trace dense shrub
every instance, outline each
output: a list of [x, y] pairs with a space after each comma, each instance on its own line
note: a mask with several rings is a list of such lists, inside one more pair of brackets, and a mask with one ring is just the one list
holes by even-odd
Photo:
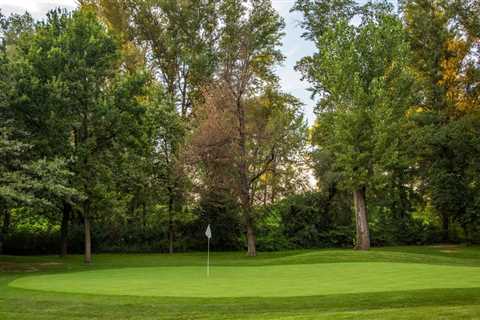
[[285, 199], [265, 210], [259, 223], [258, 242], [259, 249], [268, 250], [273, 250], [299, 248], [342, 247], [352, 246], [354, 229], [353, 225], [351, 208], [344, 205], [343, 194], [327, 195], [312, 192], [301, 195], [295, 195]]
[[[324, 194], [317, 192], [310, 192], [300, 195], [295, 195], [284, 199], [275, 204], [257, 210], [257, 245], [259, 251], [273, 251], [290, 249], [336, 247], [350, 247], [354, 246], [355, 224], [350, 195], [346, 193]], [[189, 212], [176, 214], [185, 218], [175, 220], [175, 251], [205, 250], [207, 241], [204, 234], [207, 223], [212, 225], [213, 237], [211, 243], [212, 250], [216, 251], [245, 249], [245, 239], [238, 207], [232, 199], [216, 195], [201, 198], [200, 204]], [[165, 219], [151, 211], [151, 215], [145, 225], [132, 217], [121, 220], [106, 220], [96, 219], [92, 221], [92, 247], [95, 252], [167, 252], [169, 247], [168, 238], [168, 226]], [[436, 244], [442, 242], [442, 232], [440, 223], [434, 213], [427, 211], [413, 212], [396, 215], [378, 203], [373, 203], [369, 208], [370, 235], [373, 246]], [[6, 254], [55, 254], [59, 252], [59, 223], [52, 219], [34, 220], [23, 217], [17, 217], [13, 226], [5, 239], [4, 250]], [[474, 237], [480, 229], [480, 225], [471, 222], [468, 226], [467, 232], [459, 223], [452, 223], [450, 237], [453, 242], [468, 241], [475, 244], [478, 239]], [[83, 253], [83, 230], [82, 219], [75, 217], [71, 224], [69, 235], [69, 253]]]

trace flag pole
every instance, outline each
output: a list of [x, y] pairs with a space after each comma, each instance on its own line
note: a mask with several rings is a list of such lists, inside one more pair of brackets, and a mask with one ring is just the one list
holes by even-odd
[[208, 245], [207, 254], [207, 277], [209, 277], [210, 273], [210, 257], [209, 250], [210, 244], [209, 246], [210, 240], [210, 238], [208, 238], [208, 242], [207, 247]]
[[211, 229], [209, 223], [205, 232], [205, 236], [206, 236], [208, 240], [207, 241], [207, 262], [207, 277], [211, 276], [210, 275], [210, 239], [212, 235]]

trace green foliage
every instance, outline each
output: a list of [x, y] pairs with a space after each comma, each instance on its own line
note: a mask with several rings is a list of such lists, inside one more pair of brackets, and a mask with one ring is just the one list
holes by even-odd
[[[386, 9], [381, 8], [361, 15], [362, 21], [359, 26], [352, 26], [348, 19], [340, 20], [333, 26], [312, 26], [312, 36], [316, 38], [320, 51], [313, 56], [304, 58], [297, 66], [312, 83], [314, 94], [322, 94], [317, 111], [318, 116], [314, 134], [314, 144], [318, 145], [322, 152], [326, 152], [334, 157], [334, 171], [341, 173], [341, 182], [349, 188], [370, 185], [375, 163], [398, 161], [398, 150], [394, 142], [398, 140], [395, 136], [401, 118], [408, 105], [408, 77], [405, 73], [405, 64], [408, 53], [401, 22]], [[367, 11], [368, 7], [355, 8]]]
[[69, 186], [69, 180], [73, 174], [68, 169], [64, 160], [60, 158], [48, 160], [44, 159], [30, 160], [28, 152], [32, 147], [20, 141], [12, 139], [13, 131], [11, 127], [2, 127], [0, 141], [0, 202], [4, 208], [8, 209], [16, 205], [39, 206], [37, 207], [46, 206], [55, 207], [55, 202], [57, 198], [70, 197], [75, 197], [79, 199], [83, 196], [77, 191]]
[[279, 203], [276, 208], [280, 217], [280, 227], [283, 233], [294, 248], [318, 247], [332, 247], [351, 246], [353, 238], [353, 225], [351, 208], [345, 200], [345, 194], [323, 193], [308, 193], [287, 198]]
[[475, 181], [478, 177], [478, 172], [475, 168], [478, 156], [477, 139], [478, 133], [478, 90], [478, 66], [476, 54], [478, 50], [478, 34], [476, 30], [480, 24], [473, 4], [468, 1], [449, 2], [445, 1], [403, 1], [402, 5], [406, 27], [413, 57], [411, 65], [420, 88], [418, 104], [412, 112], [412, 120], [416, 138], [410, 140], [415, 149], [415, 155], [423, 190], [442, 220], [444, 236], [444, 240], [449, 240], [449, 223], [460, 222], [467, 231], [475, 222], [475, 214], [471, 216], [479, 195]]
[[230, 84], [234, 86], [237, 95], [241, 95], [245, 91], [251, 90], [264, 83], [270, 83], [276, 80], [272, 67], [283, 60], [283, 56], [280, 50], [281, 38], [283, 36], [284, 22], [268, 0], [253, 0], [249, 1], [227, 0], [221, 3], [219, 10], [220, 17], [224, 24], [220, 30], [220, 34], [218, 54], [220, 72], [229, 79]]
[[[92, 229], [94, 248], [99, 251], [145, 251], [188, 250], [204, 248], [204, 227], [211, 222], [215, 235], [211, 244], [218, 250], [240, 249], [245, 241], [242, 225], [249, 235], [249, 252], [254, 253], [255, 232], [260, 250], [314, 247], [351, 246], [354, 228], [350, 192], [367, 201], [373, 245], [420, 244], [448, 241], [480, 242], [480, 165], [479, 64], [480, 8], [475, 1], [402, 0], [398, 15], [388, 1], [369, 2], [361, 5], [349, 0], [297, 0], [292, 9], [303, 14], [304, 38], [313, 41], [318, 51], [297, 63], [297, 69], [311, 85], [312, 96], [318, 98], [315, 123], [309, 133], [297, 98], [280, 91], [274, 66], [284, 60], [280, 47], [285, 23], [268, 0], [168, 1], [81, 0], [78, 11], [52, 10], [44, 21], [35, 22], [29, 14], [0, 16], [0, 209], [2, 232], [8, 252], [54, 252], [56, 239], [70, 237], [73, 250], [81, 250], [82, 218], [95, 219]], [[308, 182], [311, 168], [317, 181], [312, 191]]]
[[59, 155], [71, 159], [70, 166], [75, 175], [74, 185], [85, 193], [89, 199], [93, 198], [98, 182], [103, 180], [108, 170], [107, 162], [122, 147], [134, 145], [144, 110], [138, 99], [144, 92], [145, 83], [149, 79], [142, 73], [125, 73], [121, 71], [117, 44], [114, 38], [106, 32], [93, 13], [82, 11], [71, 14], [53, 11], [49, 15], [47, 21], [38, 25], [35, 33], [30, 40], [22, 45], [22, 58], [18, 66], [20, 71], [17, 82], [20, 100], [13, 106], [18, 113], [18, 119], [32, 130], [34, 145], [45, 155]]
[[203, 195], [198, 205], [198, 218], [192, 221], [190, 231], [185, 234], [185, 237], [190, 239], [190, 246], [195, 249], [200, 250], [204, 247], [205, 242], [204, 235], [206, 225], [211, 224], [213, 236], [210, 242], [215, 251], [228, 250], [239, 250], [244, 246], [240, 240], [242, 236], [242, 225], [239, 212], [241, 210], [238, 203], [234, 197], [223, 192], [217, 192], [213, 191]]

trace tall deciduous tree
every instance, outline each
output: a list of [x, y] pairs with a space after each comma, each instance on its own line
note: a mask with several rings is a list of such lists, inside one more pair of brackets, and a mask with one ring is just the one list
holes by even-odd
[[443, 240], [449, 241], [449, 224], [455, 220], [459, 221], [466, 213], [475, 196], [471, 188], [472, 184], [468, 174], [475, 157], [475, 140], [469, 133], [478, 132], [474, 119], [479, 112], [480, 78], [478, 50], [480, 46], [480, 21], [478, 4], [470, 1], [450, 1], [408, 0], [402, 2], [403, 17], [408, 34], [413, 57], [411, 66], [415, 73], [420, 90], [421, 99], [412, 107], [411, 116], [415, 123], [418, 137], [415, 142], [422, 181], [429, 200], [440, 216], [443, 224]]
[[12, 208], [21, 206], [26, 207], [36, 207], [39, 212], [43, 208], [48, 208], [55, 211], [58, 206], [58, 199], [69, 197], [80, 198], [80, 194], [70, 186], [69, 180], [72, 174], [68, 169], [65, 159], [60, 155], [39, 152], [35, 145], [38, 141], [30, 128], [16, 113], [15, 107], [22, 96], [23, 91], [19, 88], [18, 67], [21, 63], [23, 44], [31, 38], [34, 27], [33, 18], [27, 13], [23, 15], [12, 15], [7, 18], [0, 17], [0, 121], [1, 125], [0, 130], [0, 164], [1, 170], [0, 205], [3, 217], [2, 234], [0, 238], [5, 237], [10, 227], [10, 217]]
[[[99, 15], [106, 21], [114, 32], [121, 35], [125, 48], [130, 49], [132, 44], [136, 45], [144, 56], [144, 60], [155, 77], [160, 83], [176, 108], [183, 121], [182, 127], [187, 125], [196, 100], [201, 98], [200, 89], [212, 80], [216, 67], [216, 51], [218, 47], [219, 27], [220, 20], [218, 11], [221, 2], [197, 0], [189, 1], [160, 0], [150, 1], [116, 0], [84, 0], [79, 2], [85, 7], [95, 7]], [[188, 175], [183, 171], [182, 154], [185, 146], [183, 139], [176, 138], [167, 142], [178, 145], [169, 145], [169, 153], [160, 153], [161, 161], [168, 164], [171, 168], [162, 174], [167, 189], [168, 216], [171, 217], [169, 226], [170, 251], [173, 251], [173, 240], [175, 236], [174, 215], [185, 206], [184, 199], [186, 199]], [[158, 142], [160, 148], [164, 147], [165, 140], [160, 136]]]
[[16, 80], [19, 99], [14, 104], [18, 119], [31, 128], [36, 139], [36, 147], [41, 151], [61, 155], [70, 160], [70, 168], [75, 173], [71, 183], [85, 195], [84, 201], [77, 203], [83, 215], [85, 234], [85, 263], [91, 263], [91, 222], [94, 216], [96, 200], [103, 195], [98, 193], [99, 187], [108, 176], [109, 162], [114, 154], [123, 150], [133, 143], [141, 132], [137, 129], [141, 122], [144, 109], [139, 98], [145, 95], [145, 86], [148, 78], [144, 73], [127, 71], [123, 67], [119, 46], [116, 40], [97, 19], [94, 13], [87, 10], [82, 10], [69, 14], [58, 11], [50, 12], [46, 21], [37, 26], [32, 38], [22, 44]]
[[388, 148], [394, 132], [390, 127], [402, 117], [406, 107], [406, 102], [399, 98], [410, 93], [397, 90], [404, 80], [408, 81], [408, 77], [404, 75], [405, 59], [408, 55], [403, 27], [400, 21], [392, 12], [392, 7], [386, 3], [368, 4], [360, 7], [349, 1], [298, 1], [294, 9], [303, 13], [304, 17], [303, 25], [306, 30], [305, 37], [314, 41], [318, 50], [313, 56], [305, 58], [298, 63], [297, 67], [312, 84], [313, 93], [320, 97], [317, 109], [317, 121], [314, 129], [315, 145], [332, 160], [333, 171], [340, 175], [336, 178], [346, 187], [353, 191], [357, 230], [356, 249], [368, 249], [370, 245], [369, 230], [367, 216], [367, 188], [373, 186], [372, 179], [377, 169], [375, 165]]
[[[185, 120], [194, 109], [195, 103], [202, 104], [201, 88], [207, 86], [214, 78], [227, 85], [225, 88], [235, 97], [239, 127], [240, 146], [243, 152], [239, 155], [243, 160], [246, 156], [245, 117], [245, 102], [255, 91], [266, 83], [276, 81], [271, 67], [283, 58], [278, 48], [283, 23], [269, 1], [261, 0], [247, 1], [230, 0], [220, 1], [136, 1], [113, 1], [83, 1], [84, 5], [94, 5], [118, 29], [125, 30], [134, 42], [144, 48], [147, 62], [165, 88]], [[246, 159], [243, 164], [239, 166], [245, 215], [250, 253], [255, 256], [255, 237], [251, 213], [251, 204]], [[182, 197], [182, 186], [178, 184], [185, 176], [180, 161], [182, 148], [180, 144], [171, 149], [177, 151], [170, 154], [171, 173], [176, 175], [169, 179], [171, 198], [169, 207], [179, 207], [174, 203]], [[131, 19], [126, 24], [124, 19], [119, 19], [118, 8], [126, 12]]]
[[[251, 176], [248, 159], [248, 142], [246, 116], [247, 102], [250, 97], [265, 84], [276, 80], [272, 67], [283, 59], [279, 49], [284, 23], [278, 14], [272, 7], [270, 1], [264, 0], [245, 1], [231, 0], [222, 2], [220, 11], [224, 24], [221, 34], [219, 53], [219, 76], [233, 102], [235, 109], [236, 132], [238, 149], [237, 170], [239, 189], [239, 195], [242, 208], [242, 216], [246, 231], [248, 255], [255, 256], [256, 252], [255, 218], [252, 209], [252, 200], [251, 187], [253, 182], [260, 176], [256, 173]], [[264, 165], [268, 165], [275, 159], [271, 152], [267, 157]]]
[[[306, 133], [306, 126], [299, 110], [300, 105], [297, 100], [290, 96], [280, 93], [273, 88], [269, 88], [259, 96], [252, 97], [242, 102], [245, 116], [244, 146], [242, 147], [239, 127], [238, 108], [236, 99], [226, 85], [222, 86], [217, 84], [205, 92], [205, 103], [198, 107], [196, 127], [192, 135], [192, 153], [202, 171], [200, 178], [204, 180], [206, 191], [239, 199], [239, 205], [242, 210], [240, 218], [245, 227], [247, 236], [248, 255], [256, 255], [255, 238], [256, 219], [255, 206], [264, 203], [261, 187], [267, 183], [263, 180], [274, 173], [279, 180], [285, 175], [283, 169], [298, 165], [297, 170], [302, 159], [299, 155], [303, 149]], [[242, 185], [242, 179], [246, 179], [247, 186]]]

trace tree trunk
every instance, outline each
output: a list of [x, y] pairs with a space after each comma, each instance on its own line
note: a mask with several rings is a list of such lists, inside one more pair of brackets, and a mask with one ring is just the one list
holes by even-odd
[[3, 248], [6, 237], [9, 230], [10, 224], [10, 211], [7, 209], [3, 209], [3, 223], [2, 227], [0, 231], [0, 254], [3, 254]]
[[271, 204], [275, 204], [277, 197], [277, 183], [278, 185], [277, 176], [277, 162], [276, 158], [275, 158], [272, 163], [272, 175], [271, 194]]
[[326, 202], [323, 206], [323, 209], [326, 215], [330, 216], [330, 209], [334, 198], [337, 193], [337, 187], [336, 183], [333, 183], [329, 185], [328, 190], [328, 197]]
[[247, 255], [250, 256], [256, 256], [256, 237], [254, 229], [252, 223], [247, 223], [246, 229], [247, 241]]
[[2, 229], [2, 233], [5, 235], [7, 234], [10, 228], [10, 223], [11, 215], [9, 210], [7, 209], [5, 210], [4, 211], [4, 217]]
[[85, 244], [84, 253], [84, 262], [89, 265], [92, 261], [91, 246], [91, 227], [89, 217], [90, 212], [89, 209], [89, 205], [88, 200], [87, 200], [84, 205], [84, 213], [83, 211], [84, 218], [84, 246]]
[[64, 200], [63, 205], [62, 220], [61, 224], [60, 241], [61, 245], [60, 252], [60, 256], [64, 258], [67, 254], [68, 250], [68, 236], [70, 217], [72, 209], [71, 204]]
[[368, 250], [370, 247], [369, 231], [368, 227], [367, 214], [366, 202], [365, 197], [366, 191], [365, 186], [354, 191], [354, 200], [356, 216], [356, 244], [355, 248], [359, 250]]
[[263, 205], [266, 206], [267, 204], [268, 191], [268, 187], [267, 183], [265, 183], [263, 193]]
[[240, 194], [245, 224], [247, 240], [247, 256], [256, 256], [256, 238], [254, 228], [254, 221], [252, 217], [251, 205], [250, 184], [248, 173], [246, 140], [245, 112], [240, 99], [238, 96], [237, 101], [237, 112], [239, 128], [239, 147], [240, 151], [239, 160], [239, 170]]
[[4, 243], [10, 228], [10, 221], [11, 215], [9, 210], [7, 209], [2, 210], [4, 211], [3, 223], [0, 236], [0, 254], [4, 253], [3, 252], [3, 249]]
[[169, 252], [171, 255], [174, 251], [174, 237], [173, 228], [173, 224], [171, 221], [169, 224]]
[[171, 255], [174, 251], [174, 230], [173, 211], [173, 195], [170, 195], [168, 210], [169, 224], [168, 230], [169, 244], [169, 252]]
[[465, 242], [469, 245], [473, 244], [472, 243], [472, 240], [469, 227], [468, 224], [462, 224], [462, 227], [464, 231], [465, 238]]
[[442, 239], [443, 241], [448, 243], [450, 241], [449, 230], [450, 221], [449, 220], [449, 215], [444, 213], [442, 215]]
[[145, 201], [143, 201], [142, 206], [142, 223], [143, 231], [145, 234], [147, 222], [147, 206]]
[[84, 218], [85, 241], [84, 262], [89, 265], [92, 261], [91, 248], [91, 228], [89, 219], [86, 215]]

